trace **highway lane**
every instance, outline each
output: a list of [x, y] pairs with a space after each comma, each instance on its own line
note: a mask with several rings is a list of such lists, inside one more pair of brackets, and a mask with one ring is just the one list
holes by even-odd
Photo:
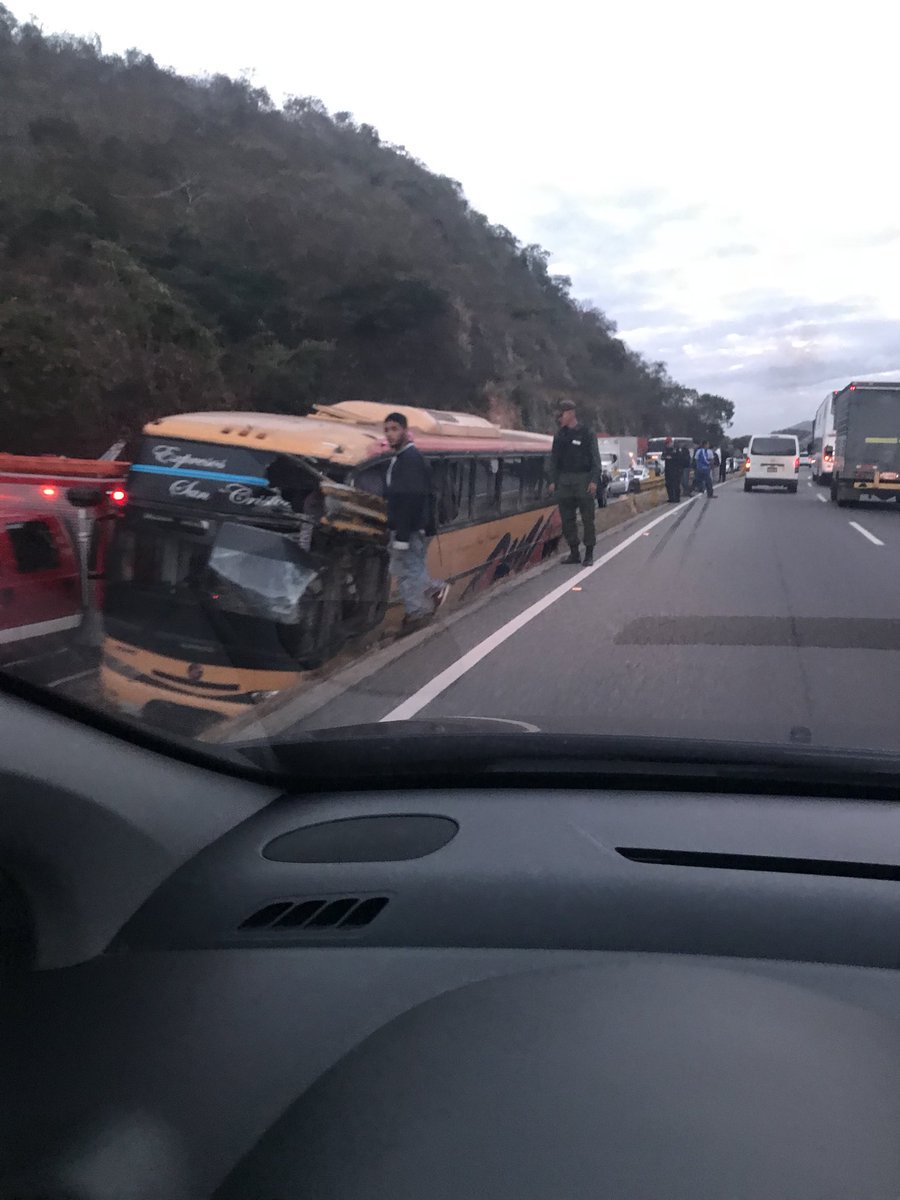
[[[852, 521], [861, 526], [870, 534], [896, 550], [900, 550], [900, 523], [896, 520], [900, 507], [895, 500], [890, 502], [864, 499], [857, 505], [851, 505], [840, 511], [848, 522]], [[828, 501], [829, 489], [825, 487], [820, 488], [813, 484], [813, 490]]]
[[46, 643], [24, 655], [16, 645], [6, 646], [7, 652], [0, 660], [0, 670], [38, 686], [68, 694], [74, 694], [78, 690], [90, 685], [97, 675], [98, 651], [72, 644], [61, 638], [50, 637]]
[[[768, 490], [744, 494], [740, 481], [727, 483], [712, 501], [702, 498], [651, 512], [636, 525], [602, 540], [598, 554], [616, 553], [577, 583], [578, 568], [559, 566], [497, 598], [440, 633], [399, 656], [304, 720], [305, 729], [382, 720], [391, 716], [512, 718], [549, 731], [663, 735], [900, 750], [900, 510], [896, 504], [843, 509], [819, 499], [828, 492], [808, 484], [803, 470], [797, 495]], [[444, 687], [446, 671], [459, 676]]]

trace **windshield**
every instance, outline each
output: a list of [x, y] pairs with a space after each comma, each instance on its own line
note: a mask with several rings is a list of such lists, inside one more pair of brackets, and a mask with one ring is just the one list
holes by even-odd
[[213, 546], [208, 562], [210, 594], [214, 600], [230, 611], [254, 615], [281, 623], [296, 624], [301, 620], [300, 600], [318, 575], [316, 569], [295, 552], [292, 542], [283, 535], [239, 526], [225, 526]]
[[[184, 19], [169, 8], [36, 0], [36, 11], [0, 9], [0, 73], [4, 86], [0, 180], [0, 675], [32, 684], [41, 703], [74, 702], [78, 713], [226, 757], [245, 743], [463, 728], [468, 733], [664, 739], [676, 757], [682, 742], [900, 753], [900, 645], [895, 562], [900, 549], [900, 384], [893, 249], [900, 245], [892, 190], [835, 185], [848, 161], [885, 174], [894, 137], [894, 53], [874, 10], [835, 25], [779, 10], [777, 37], [764, 14], [638, 4], [584, 14], [575, 5], [433, 16], [427, 5], [287, 6], [261, 0], [252, 17], [198, 0]], [[866, 88], [825, 86], [822, 63], [866, 62]]]

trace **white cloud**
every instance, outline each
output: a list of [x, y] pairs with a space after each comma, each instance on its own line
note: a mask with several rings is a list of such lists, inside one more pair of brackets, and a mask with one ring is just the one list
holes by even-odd
[[[461, 180], [472, 203], [526, 241], [540, 241], [553, 253], [552, 270], [572, 277], [576, 294], [596, 300], [651, 359], [667, 353], [674, 375], [697, 388], [725, 388], [738, 404], [737, 427], [774, 426], [806, 417], [846, 368], [861, 376], [890, 368], [900, 310], [900, 243], [896, 223], [895, 50], [899, 15], [881, 0], [857, 0], [850, 13], [802, 0], [763, 0], [751, 7], [721, 4], [721, 0], [639, 0], [626, 4], [458, 2], [449, 8], [405, 0], [287, 5], [258, 0], [251, 11], [200, 0], [131, 5], [105, 0], [33, 0], [46, 30], [98, 31], [107, 51], [138, 47], [185, 73], [255, 71], [255, 80], [279, 99], [286, 93], [319, 95], [332, 110], [348, 109], [439, 171]], [[788, 326], [761, 337], [731, 335], [756, 316], [818, 305], [842, 306], [858, 318], [848, 341], [836, 340], [827, 317], [802, 334]], [[772, 367], [761, 387], [760, 365]]]

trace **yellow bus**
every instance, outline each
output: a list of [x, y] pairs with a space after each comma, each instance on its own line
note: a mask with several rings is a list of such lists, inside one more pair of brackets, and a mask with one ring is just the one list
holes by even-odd
[[206, 412], [165, 417], [147, 424], [126, 484], [127, 500], [112, 541], [104, 603], [105, 639], [100, 671], [103, 693], [119, 710], [192, 728], [214, 718], [233, 716], [297, 682], [365, 634], [399, 625], [399, 605], [390, 587], [384, 493], [389, 451], [382, 432], [383, 419], [391, 410], [405, 413], [413, 441], [432, 464], [438, 531], [429, 548], [429, 572], [450, 582], [449, 604], [458, 603], [554, 552], [561, 534], [557, 510], [546, 493], [551, 437], [503, 429], [474, 415], [365, 402], [318, 406], [312, 416]]

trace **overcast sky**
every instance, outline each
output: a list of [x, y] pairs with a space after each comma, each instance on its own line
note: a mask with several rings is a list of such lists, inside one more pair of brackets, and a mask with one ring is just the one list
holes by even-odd
[[[408, 0], [227, 4], [197, 0], [128, 6], [118, 0], [35, 0], [33, 13], [46, 32], [98, 33], [107, 52], [136, 47], [186, 74], [250, 72], [280, 102], [286, 94], [318, 95], [331, 111], [348, 110], [439, 172], [460, 180], [471, 203], [525, 242], [538, 241], [552, 253], [551, 270], [572, 276], [575, 294], [604, 308], [629, 344], [666, 363], [680, 383], [729, 396], [738, 405], [733, 433], [764, 431], [810, 418], [825, 393], [855, 377], [900, 377], [900, 159], [897, 148], [896, 16], [887, 0], [856, 0], [852, 6], [765, 0], [741, 6], [714, 0], [522, 3]], [[6, 0], [21, 21], [30, 12]]]

